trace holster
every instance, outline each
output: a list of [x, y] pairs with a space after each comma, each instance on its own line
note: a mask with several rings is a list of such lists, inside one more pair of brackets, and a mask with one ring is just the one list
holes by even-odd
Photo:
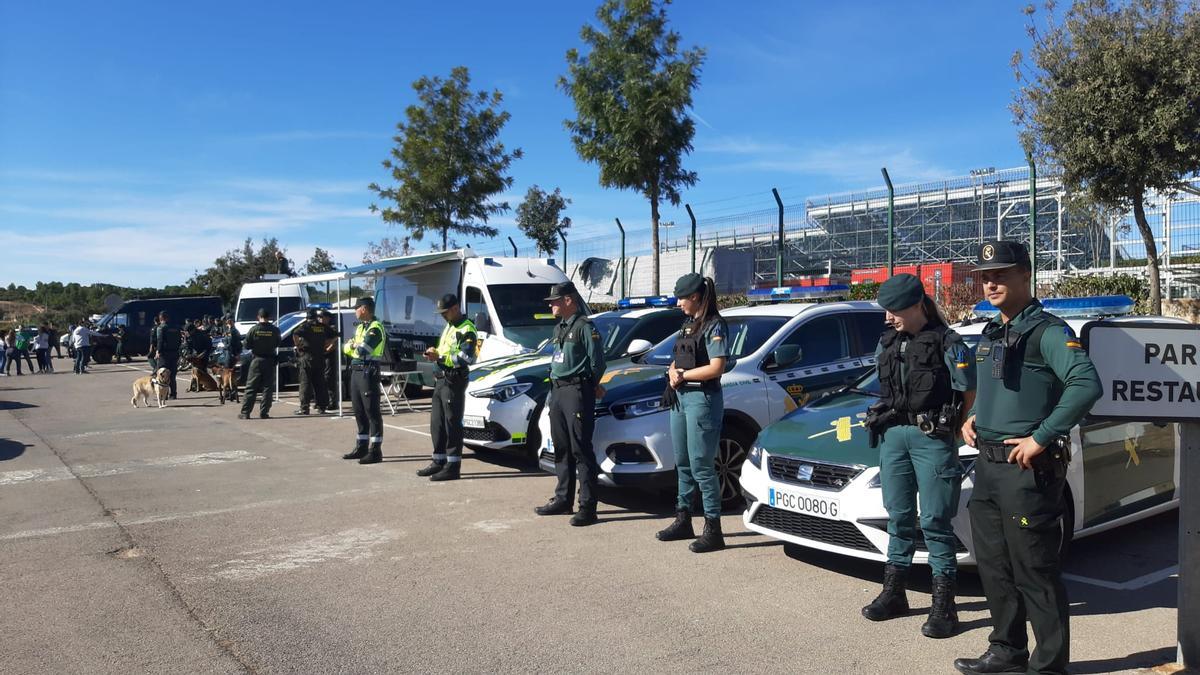
[[897, 413], [894, 409], [890, 409], [881, 401], [870, 406], [867, 411], [867, 415], [864, 421], [864, 426], [868, 431], [869, 448], [876, 448], [888, 428], [896, 424]]

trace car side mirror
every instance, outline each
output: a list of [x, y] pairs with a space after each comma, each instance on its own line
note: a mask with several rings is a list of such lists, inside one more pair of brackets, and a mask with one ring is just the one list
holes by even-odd
[[626, 356], [637, 356], [645, 353], [652, 349], [653, 345], [650, 341], [643, 339], [634, 339], [629, 344], [625, 353]]
[[476, 328], [477, 332], [491, 334], [493, 331], [492, 323], [489, 315], [484, 312], [478, 312], [475, 317], [473, 322]]
[[773, 351], [774, 365], [783, 368], [791, 366], [799, 362], [802, 358], [802, 348], [798, 345], [785, 344], [778, 347]]

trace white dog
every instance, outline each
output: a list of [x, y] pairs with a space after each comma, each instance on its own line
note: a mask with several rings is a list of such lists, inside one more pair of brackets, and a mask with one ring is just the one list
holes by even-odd
[[166, 367], [161, 367], [151, 376], [145, 376], [138, 379], [132, 385], [133, 395], [130, 402], [134, 407], [138, 407], [138, 398], [149, 408], [151, 395], [155, 397], [159, 408], [165, 408], [169, 393], [169, 384], [170, 372]]

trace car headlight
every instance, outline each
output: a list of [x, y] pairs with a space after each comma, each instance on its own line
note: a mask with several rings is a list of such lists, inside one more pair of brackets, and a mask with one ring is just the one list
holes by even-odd
[[496, 387], [489, 389], [471, 392], [470, 393], [473, 397], [482, 398], [490, 398], [502, 402], [506, 402], [515, 398], [525, 393], [531, 389], [533, 383], [515, 383]]
[[751, 448], [747, 456], [748, 461], [755, 467], [761, 469], [761, 465], [763, 454], [763, 450], [760, 446], [754, 445]]
[[629, 419], [665, 411], [667, 409], [662, 406], [661, 394], [656, 396], [629, 400], [616, 403], [611, 406], [612, 414], [619, 419]]

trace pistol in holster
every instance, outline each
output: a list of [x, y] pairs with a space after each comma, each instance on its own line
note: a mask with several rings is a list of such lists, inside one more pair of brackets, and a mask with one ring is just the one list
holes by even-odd
[[866, 417], [863, 423], [868, 432], [869, 448], [877, 448], [887, 428], [895, 424], [897, 413], [882, 402], [878, 402], [868, 407]]

